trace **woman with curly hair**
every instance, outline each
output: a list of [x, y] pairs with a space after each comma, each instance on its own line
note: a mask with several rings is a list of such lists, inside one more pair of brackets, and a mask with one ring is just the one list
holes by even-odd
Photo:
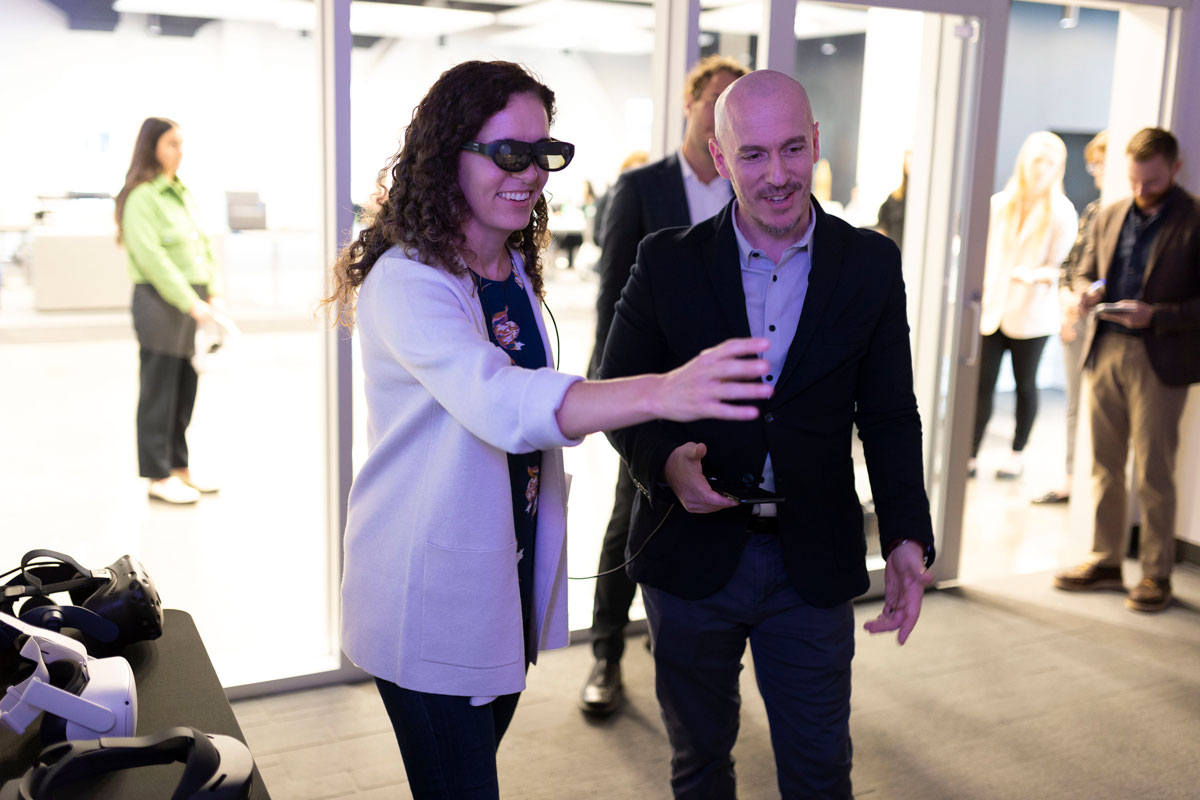
[[549, 137], [555, 95], [523, 68], [512, 63], [471, 61], [445, 71], [415, 109], [401, 149], [385, 169], [391, 184], [379, 211], [337, 261], [333, 296], [342, 325], [358, 327], [368, 412], [369, 453], [350, 492], [345, 543], [342, 644], [347, 655], [375, 678], [396, 734], [415, 798], [498, 798], [495, 752], [539, 651], [568, 644], [565, 557], [566, 483], [560, 448], [579, 443], [586, 434], [656, 419], [753, 419], [758, 413], [751, 401], [769, 397], [764, 360], [750, 357], [768, 348], [765, 339], [730, 340], [668, 373], [611, 381], [589, 381], [554, 371], [539, 303], [543, 294], [541, 254], [548, 242], [545, 186], [549, 173], [568, 166], [574, 147]]

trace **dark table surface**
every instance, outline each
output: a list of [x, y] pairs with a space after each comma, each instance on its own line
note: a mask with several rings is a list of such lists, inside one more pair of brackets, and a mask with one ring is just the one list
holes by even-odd
[[[137, 735], [149, 735], [173, 726], [189, 726], [206, 733], [229, 735], [244, 742], [245, 738], [217, 676], [191, 616], [183, 611], [168, 609], [165, 613], [164, 634], [156, 641], [135, 643], [120, 653], [129, 661], [134, 673], [138, 697]], [[160, 800], [170, 797], [183, 771], [183, 763], [125, 770], [105, 776], [85, 787], [55, 795], [57, 800], [73, 800], [77, 798], [121, 798], [125, 800]], [[0, 723], [0, 782], [21, 776], [36, 759], [43, 746], [39, 733], [39, 722], [35, 722], [20, 736]], [[256, 766], [252, 781], [251, 800], [270, 798]]]

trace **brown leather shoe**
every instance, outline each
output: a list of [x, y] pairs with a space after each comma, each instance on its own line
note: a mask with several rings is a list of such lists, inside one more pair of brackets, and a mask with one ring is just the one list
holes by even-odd
[[1131, 589], [1125, 603], [1127, 607], [1133, 610], [1144, 612], [1156, 612], [1164, 610], [1170, 605], [1172, 594], [1169, 578], [1151, 578], [1147, 577]]
[[1059, 589], [1069, 591], [1095, 591], [1111, 589], [1124, 590], [1120, 566], [1112, 567], [1102, 566], [1095, 562], [1088, 562], [1064, 571], [1055, 576], [1054, 586]]
[[581, 692], [581, 709], [587, 714], [599, 717], [609, 716], [619, 708], [623, 700], [622, 680], [620, 662], [616, 660], [597, 659]]

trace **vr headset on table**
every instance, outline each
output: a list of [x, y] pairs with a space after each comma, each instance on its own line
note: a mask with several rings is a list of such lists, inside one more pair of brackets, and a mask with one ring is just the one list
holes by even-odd
[[[85, 568], [68, 555], [54, 551], [37, 549], [28, 552], [21, 558], [21, 565], [5, 574], [16, 573], [4, 586], [0, 601], [0, 612], [41, 628], [57, 632], [67, 629], [78, 630], [89, 651], [115, 653], [132, 642], [157, 639], [163, 633], [163, 609], [155, 584], [141, 564], [127, 554], [106, 567], [94, 570]], [[73, 605], [59, 605], [49, 595], [67, 591]]]
[[122, 769], [185, 761], [185, 769], [170, 800], [242, 800], [249, 797], [254, 761], [244, 743], [230, 736], [206, 734], [192, 728], [174, 727], [151, 736], [102, 738], [89, 741], [62, 742], [44, 749], [35, 765], [20, 778], [11, 780], [0, 787], [0, 800], [52, 800], [71, 785]]
[[40, 732], [42, 741], [48, 743], [66, 740], [95, 739], [104, 736], [132, 736], [136, 730], [137, 710], [136, 686], [130, 664], [122, 657], [94, 658], [88, 655], [83, 644], [60, 633], [41, 629], [0, 611], [0, 638], [10, 638], [19, 654], [6, 669], [3, 682], [6, 689], [0, 700], [0, 721], [20, 735], [37, 717], [44, 714]]

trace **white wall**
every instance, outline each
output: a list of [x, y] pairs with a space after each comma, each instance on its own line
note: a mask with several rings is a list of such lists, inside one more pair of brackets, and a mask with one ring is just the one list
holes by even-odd
[[267, 204], [271, 226], [314, 229], [319, 221], [318, 105], [316, 56], [312, 38], [267, 26], [242, 23], [208, 23], [193, 38], [148, 36], [141, 15], [125, 15], [115, 32], [69, 31], [63, 14], [42, 0], [5, 0], [0, 36], [0, 68], [6, 124], [0, 127], [0, 153], [4, 153], [5, 179], [0, 188], [0, 217], [7, 222], [26, 221], [41, 205], [36, 197], [72, 191], [118, 192], [140, 123], [147, 116], [166, 116], [182, 124], [186, 155], [179, 174], [198, 195], [209, 227], [224, 223], [224, 191], [258, 190]]
[[[36, 197], [72, 191], [118, 191], [140, 123], [147, 116], [166, 116], [180, 123], [185, 133], [185, 158], [180, 174], [200, 199], [209, 227], [224, 224], [224, 191], [259, 191], [266, 203], [270, 227], [315, 229], [319, 223], [320, 183], [317, 63], [314, 39], [265, 24], [217, 21], [204, 25], [193, 38], [148, 36], [142, 15], [124, 15], [114, 33], [68, 30], [65, 16], [44, 0], [4, 0], [0, 30], [0, 68], [5, 118], [19, 123], [0, 126], [0, 153], [5, 154], [5, 178], [0, 187], [0, 222], [24, 222], [41, 206]], [[352, 56], [353, 172], [352, 195], [357, 202], [370, 195], [379, 169], [395, 151], [417, 101], [444, 70], [463, 60], [500, 58], [529, 64], [556, 93], [559, 112], [554, 134], [578, 145], [576, 159], [568, 170], [552, 177], [548, 189], [558, 200], [578, 201], [585, 177], [599, 188], [610, 184], [627, 152], [649, 147], [649, 129], [627, 121], [630, 102], [649, 97], [650, 56], [590, 54], [560, 50], [502, 47], [466, 33], [442, 40], [382, 41], [367, 49], [355, 49]]]
[[[1179, 182], [1194, 195], [1200, 195], [1200, 105], [1194, 101], [1196, 80], [1200, 80], [1200, 7], [1194, 5], [1181, 13], [1182, 38], [1185, 44], [1180, 50], [1174, 117], [1170, 124], [1180, 141], [1184, 163]], [[1194, 489], [1200, 485], [1200, 385], [1192, 385], [1180, 428], [1181, 447], [1177, 465], [1178, 507], [1177, 530], [1179, 537], [1200, 547], [1200, 493]]]
[[1077, 28], [1064, 30], [1057, 25], [1063, 6], [1015, 2], [1011, 14], [1003, 86], [994, 191], [1001, 189], [1012, 173], [1018, 151], [1029, 133], [1039, 130], [1078, 132], [1097, 132], [1107, 126], [1113, 75], [1111, 69], [1105, 69], [1116, 48], [1117, 12], [1083, 8]]
[[924, 14], [917, 12], [872, 7], [868, 12], [864, 61], [857, 164], [858, 199], [864, 208], [875, 212], [902, 180], [904, 153], [912, 148], [916, 127], [922, 57], [921, 48], [912, 46], [914, 42], [922, 42], [924, 34]]

